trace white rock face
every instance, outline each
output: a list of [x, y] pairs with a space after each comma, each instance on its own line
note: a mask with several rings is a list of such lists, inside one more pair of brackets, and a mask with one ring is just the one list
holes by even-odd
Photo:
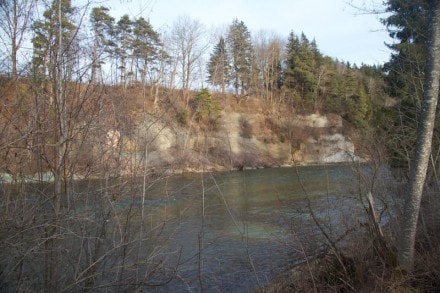
[[348, 162], [350, 161], [357, 160], [357, 156], [355, 154], [355, 149], [354, 145], [351, 141], [346, 139], [346, 137], [341, 134], [337, 133], [332, 135], [325, 135], [321, 136], [322, 141], [324, 142], [323, 145], [324, 154], [321, 160], [326, 163]]
[[302, 116], [300, 115], [296, 117], [295, 121], [297, 125], [305, 126], [310, 127], [327, 127], [329, 126], [329, 122], [326, 116], [322, 116], [318, 114], [313, 114], [306, 116]]
[[342, 118], [339, 116], [334, 114], [324, 115], [316, 114], [313, 114], [305, 116], [300, 115], [296, 116], [293, 120], [295, 125], [301, 127], [314, 127], [318, 128], [333, 127], [342, 127]]
[[138, 127], [139, 136], [148, 144], [149, 149], [160, 151], [164, 151], [169, 149], [176, 145], [176, 135], [171, 128], [164, 123], [157, 119], [151, 118], [150, 119], [146, 119], [146, 121]]
[[168, 128], [165, 128], [161, 129], [157, 129], [156, 133], [153, 134], [155, 134], [152, 138], [151, 144], [158, 150], [165, 150], [170, 149], [174, 145], [176, 141], [174, 133]]
[[355, 155], [355, 149], [354, 145], [351, 140], [350, 140], [340, 133], [336, 133], [331, 135], [320, 135], [315, 138], [309, 138], [306, 143], [306, 144], [302, 149], [302, 157], [305, 163], [332, 163], [347, 162], [358, 161], [361, 159]]
[[[192, 161], [203, 161], [208, 150], [213, 150], [222, 156], [225, 162], [232, 164], [233, 159], [244, 160], [245, 164], [253, 164], [258, 167], [259, 162], [268, 162], [276, 165], [291, 164], [297, 164], [350, 162], [356, 160], [360, 160], [355, 154], [355, 147], [352, 141], [341, 133], [342, 129], [342, 118], [337, 115], [324, 115], [314, 114], [306, 116], [299, 115], [290, 119], [282, 118], [278, 122], [288, 124], [304, 132], [298, 140], [291, 142], [286, 139], [281, 142], [277, 134], [265, 124], [268, 116], [260, 114], [231, 112], [227, 113], [223, 111], [219, 122], [219, 131], [206, 133], [198, 130], [197, 126], [183, 127], [177, 125], [171, 126], [154, 118], [146, 119], [137, 129], [139, 140], [148, 143], [148, 162], [153, 166], [174, 165], [176, 161], [190, 165]], [[251, 137], [243, 137], [241, 124], [245, 121], [251, 128]]]
[[324, 158], [323, 158], [322, 162], [327, 163], [332, 163], [349, 162], [353, 162], [361, 160], [358, 157], [351, 153], [347, 153], [342, 151], [340, 151]]

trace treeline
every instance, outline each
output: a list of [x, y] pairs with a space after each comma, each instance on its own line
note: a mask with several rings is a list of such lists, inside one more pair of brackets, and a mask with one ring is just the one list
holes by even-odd
[[371, 117], [376, 106], [383, 106], [386, 97], [384, 84], [380, 67], [363, 65], [360, 69], [355, 65], [339, 61], [323, 55], [319, 50], [315, 40], [310, 41], [303, 33], [299, 36], [291, 32], [286, 42], [277, 36], [257, 35], [252, 42], [250, 33], [242, 21], [234, 20], [226, 36], [220, 37], [210, 56], [207, 66], [208, 73], [208, 80], [211, 84], [220, 88], [223, 93], [228, 86], [233, 87], [235, 95], [247, 95], [252, 94], [272, 101], [289, 103], [299, 110], [314, 111], [325, 111], [338, 113], [357, 126], [365, 126]]
[[[1, 33], [11, 46], [4, 53], [11, 57], [1, 67], [4, 74], [29, 76], [41, 80], [51, 79], [62, 64], [64, 79], [76, 81], [126, 86], [135, 83], [145, 86], [182, 89], [186, 108], [190, 97], [188, 92], [192, 89], [201, 89], [207, 81], [215, 91], [231, 92], [240, 97], [251, 95], [275, 101], [288, 103], [302, 111], [329, 111], [338, 113], [357, 126], [365, 126], [371, 118], [376, 105], [383, 105], [385, 96], [380, 67], [363, 65], [359, 67], [325, 56], [320, 52], [315, 40], [310, 41], [303, 33], [299, 35], [291, 32], [286, 40], [280, 36], [262, 31], [253, 36], [243, 21], [235, 19], [223, 34], [211, 39], [201, 23], [188, 17], [179, 17], [169, 30], [159, 32], [143, 17], [133, 18], [124, 14], [119, 20], [110, 15], [110, 9], [104, 6], [75, 8], [69, 0], [52, 1], [38, 5], [45, 5], [42, 15], [35, 15], [35, 0], [10, 0], [1, 2], [1, 17], [17, 24], [15, 28], [2, 24]], [[27, 61], [18, 58], [25, 53], [22, 40], [28, 38], [32, 43], [32, 58]], [[19, 7], [24, 12], [20, 14], [12, 13]], [[60, 56], [64, 56], [61, 64], [56, 60]], [[155, 102], [160, 99], [156, 90]]]

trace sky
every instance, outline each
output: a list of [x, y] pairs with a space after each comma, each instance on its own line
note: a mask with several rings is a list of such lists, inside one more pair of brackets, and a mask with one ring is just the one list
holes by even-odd
[[180, 16], [188, 16], [192, 19], [198, 20], [210, 30], [219, 30], [226, 28], [235, 19], [243, 21], [250, 31], [255, 34], [262, 30], [275, 33], [286, 39], [292, 30], [297, 36], [303, 32], [310, 40], [315, 39], [319, 49], [325, 55], [351, 63], [375, 65], [388, 61], [390, 52], [384, 43], [393, 43], [379, 19], [383, 14], [366, 13], [354, 7], [367, 7], [368, 9], [383, 10], [379, 0], [240, 0], [108, 0], [101, 3], [111, 8], [110, 14], [117, 18], [126, 13], [134, 18], [142, 16], [150, 21], [154, 29], [159, 31], [171, 28], [175, 20]]

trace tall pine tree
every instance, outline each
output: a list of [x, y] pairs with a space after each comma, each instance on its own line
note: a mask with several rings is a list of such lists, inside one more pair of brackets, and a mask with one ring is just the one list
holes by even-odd
[[140, 17], [134, 21], [133, 28], [133, 33], [134, 37], [133, 42], [133, 54], [137, 64], [136, 69], [140, 72], [142, 84], [145, 84], [146, 80], [147, 73], [149, 65], [153, 63], [157, 60], [160, 50], [160, 44], [159, 35], [153, 28], [149, 22], [142, 17]]
[[220, 86], [222, 93], [225, 93], [226, 87], [229, 81], [230, 65], [228, 56], [226, 48], [226, 43], [223, 37], [220, 37], [218, 44], [214, 48], [212, 53], [211, 53], [207, 68], [208, 72], [208, 80], [212, 85], [216, 86]]
[[117, 23], [116, 28], [116, 37], [114, 45], [115, 45], [114, 50], [115, 56], [119, 62], [117, 69], [119, 69], [120, 75], [120, 82], [126, 87], [128, 80], [129, 76], [133, 75], [133, 69], [128, 62], [132, 55], [133, 45], [133, 22], [127, 14], [126, 14], [121, 17]]
[[287, 52], [286, 56], [284, 78], [284, 84], [288, 90], [296, 99], [299, 98], [309, 100], [316, 100], [318, 93], [318, 80], [317, 71], [318, 65], [317, 58], [321, 56], [317, 50], [316, 42], [311, 43], [303, 33], [300, 39], [292, 33], [289, 36], [286, 52]]
[[[36, 74], [40, 77], [48, 76], [49, 77], [54, 76], [54, 72], [57, 70], [56, 66], [58, 61], [60, 49], [57, 44], [63, 44], [63, 48], [61, 48], [61, 52], [67, 53], [68, 50], [73, 50], [74, 46], [73, 46], [75, 30], [76, 28], [72, 20], [75, 10], [72, 6], [70, 0], [59, 0], [57, 1], [53, 1], [51, 5], [43, 14], [43, 19], [35, 22], [32, 27], [34, 34], [32, 41], [33, 45], [33, 63]], [[61, 23], [60, 23], [58, 2], [61, 1]], [[61, 35], [63, 41], [59, 41]]]
[[253, 59], [253, 49], [250, 32], [242, 20], [235, 19], [229, 28], [227, 40], [231, 61], [231, 80], [236, 94], [244, 95], [250, 92], [249, 91], [251, 86]]
[[103, 55], [107, 48], [111, 39], [111, 35], [113, 30], [114, 24], [114, 18], [108, 14], [109, 8], [102, 6], [98, 7], [94, 7], [91, 12], [90, 19], [94, 35], [94, 40], [92, 52], [91, 77], [91, 81], [94, 82], [96, 81], [96, 71], [101, 68], [102, 63], [104, 63], [104, 59]]

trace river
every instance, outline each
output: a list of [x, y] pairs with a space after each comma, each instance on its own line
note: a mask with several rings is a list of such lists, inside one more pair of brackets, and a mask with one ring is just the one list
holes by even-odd
[[249, 292], [267, 284], [275, 277], [309, 257], [327, 249], [322, 230], [334, 240], [351, 241], [353, 234], [344, 235], [346, 231], [358, 231], [366, 227], [364, 195], [367, 189], [374, 185], [373, 191], [382, 221], [387, 221], [386, 206], [391, 207], [392, 191], [387, 189], [387, 184], [393, 180], [388, 168], [382, 167], [377, 169], [366, 165], [335, 164], [213, 173], [190, 173], [155, 179], [132, 177], [104, 180], [74, 180], [69, 187], [70, 193], [56, 215], [51, 200], [53, 184], [45, 182], [32, 184], [2, 185], [4, 216], [0, 231], [1, 240], [0, 265], [6, 274], [0, 273], [0, 279], [11, 292], [23, 286], [38, 291], [44, 291], [47, 273], [51, 273], [54, 291], [75, 292], [89, 289], [94, 292], [133, 292], [137, 291], [172, 292]]
[[[164, 254], [169, 253], [166, 264], [175, 269], [175, 277], [167, 285], [154, 288], [160, 292], [197, 292], [201, 290], [211, 292], [248, 292], [266, 284], [275, 276], [321, 250], [325, 247], [325, 240], [311, 217], [309, 206], [312, 208], [323, 229], [335, 238], [365, 219], [362, 213], [362, 203], [359, 199], [357, 179], [359, 169], [364, 176], [372, 175], [372, 169], [365, 166], [333, 165], [239, 171], [226, 173], [184, 174], [161, 180], [151, 186], [148, 190], [144, 205], [155, 211], [149, 214], [151, 227], [159, 225], [158, 218], [163, 220], [160, 237]], [[118, 202], [121, 207], [127, 206], [128, 200]], [[382, 176], [391, 176], [386, 170], [381, 169]]]

